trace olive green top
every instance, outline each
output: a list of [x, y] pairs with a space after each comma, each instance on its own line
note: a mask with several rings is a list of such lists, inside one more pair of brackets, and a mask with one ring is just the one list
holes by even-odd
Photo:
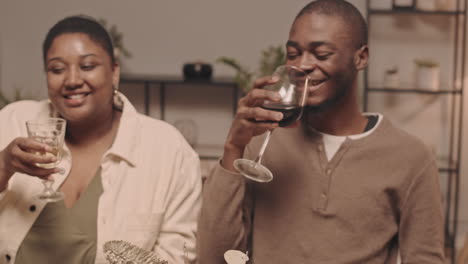
[[65, 207], [64, 202], [48, 203], [38, 217], [22, 243], [18, 251], [15, 263], [20, 264], [34, 263], [39, 264], [61, 263], [74, 264], [81, 264], [94, 263], [96, 255], [97, 227], [97, 211], [99, 198], [103, 191], [101, 180], [101, 169], [99, 169], [91, 182], [81, 195], [72, 208]]

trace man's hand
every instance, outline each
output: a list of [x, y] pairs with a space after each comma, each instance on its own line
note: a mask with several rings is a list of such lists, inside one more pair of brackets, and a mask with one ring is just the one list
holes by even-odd
[[256, 80], [254, 84], [254, 88], [244, 97], [239, 100], [236, 116], [232, 124], [226, 141], [224, 147], [224, 153], [222, 161], [222, 166], [226, 169], [233, 171], [236, 171], [233, 165], [234, 160], [242, 157], [246, 146], [254, 136], [260, 135], [268, 130], [272, 130], [278, 126], [278, 122], [283, 118], [283, 114], [279, 112], [267, 110], [260, 107], [265, 100], [274, 101], [278, 101], [281, 99], [278, 93], [271, 91], [259, 89], [265, 86], [277, 82], [277, 78], [268, 77], [264, 77]]

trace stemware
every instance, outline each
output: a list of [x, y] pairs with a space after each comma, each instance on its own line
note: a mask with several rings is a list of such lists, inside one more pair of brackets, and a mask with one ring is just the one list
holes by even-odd
[[[59, 118], [46, 118], [48, 119], [32, 120], [26, 122], [28, 137], [51, 147], [52, 151], [50, 152], [34, 152], [34, 154], [45, 156], [55, 157], [56, 161], [52, 163], [36, 163], [35, 166], [49, 169], [54, 168], [61, 162], [66, 126], [66, 120]], [[38, 196], [38, 198], [50, 202], [55, 202], [63, 199], [64, 195], [62, 192], [54, 190], [53, 187], [54, 179], [43, 179], [44, 189]]]
[[[283, 118], [279, 122], [279, 127], [288, 127], [301, 118], [306, 103], [310, 82], [308, 74], [302, 70], [294, 66], [286, 65], [280, 65], [274, 72], [272, 76], [278, 80], [273, 84], [265, 86], [263, 89], [269, 90], [277, 92], [281, 97], [280, 101], [276, 102], [265, 100], [261, 106], [264, 109], [276, 111], [283, 113]], [[259, 182], [268, 182], [273, 179], [273, 175], [270, 170], [260, 163], [271, 136], [272, 131], [268, 130], [265, 139], [255, 160], [251, 160], [243, 158], [234, 160], [233, 166], [244, 176], [252, 180]]]

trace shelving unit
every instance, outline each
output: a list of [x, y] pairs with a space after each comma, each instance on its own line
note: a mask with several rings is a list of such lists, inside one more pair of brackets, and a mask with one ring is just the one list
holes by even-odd
[[[378, 47], [373, 46], [371, 39], [373, 33], [373, 18], [380, 16], [422, 16], [426, 20], [431, 17], [441, 17], [454, 20], [452, 28], [446, 30], [452, 30], [454, 36], [453, 43], [447, 44], [448, 50], [453, 48], [452, 69], [449, 85], [441, 86], [439, 90], [425, 90], [407, 85], [401, 88], [387, 88], [369, 83], [369, 69], [365, 71], [364, 78], [364, 84], [363, 99], [364, 111], [380, 111], [375, 107], [369, 109], [370, 96], [376, 94], [388, 96], [396, 95], [401, 96], [417, 96], [426, 98], [445, 97], [448, 103], [447, 114], [449, 117], [447, 131], [447, 158], [439, 163], [439, 170], [444, 189], [441, 191], [444, 193], [446, 253], [449, 255], [451, 263], [455, 263], [456, 249], [455, 241], [457, 232], [457, 227], [459, 204], [460, 169], [461, 155], [461, 149], [463, 121], [463, 96], [465, 73], [465, 63], [466, 31], [467, 23], [466, 14], [467, 0], [457, 0], [456, 5], [456, 11], [433, 11], [411, 10], [392, 10], [372, 9], [370, 2], [374, 0], [367, 0], [367, 20], [369, 28], [370, 50], [378, 50]], [[436, 119], [433, 123], [427, 126], [438, 126]]]
[[120, 82], [123, 84], [142, 84], [144, 95], [144, 113], [149, 116], [150, 96], [150, 92], [153, 85], [159, 88], [160, 99], [159, 106], [160, 106], [161, 118], [163, 121], [165, 118], [165, 104], [166, 90], [168, 86], [174, 85], [195, 86], [199, 85], [210, 86], [214, 86], [222, 88], [230, 88], [233, 98], [233, 113], [237, 112], [236, 111], [237, 103], [239, 95], [239, 90], [236, 83], [229, 79], [219, 79], [203, 81], [187, 81], [179, 77], [169, 76], [147, 75], [122, 75]]
[[[202, 160], [216, 160], [222, 155], [224, 140], [237, 109], [237, 102], [240, 96], [240, 90], [233, 78], [216, 78], [209, 80], [186, 81], [180, 76], [143, 75], [127, 74], [120, 77], [120, 89], [132, 102], [140, 113], [167, 121], [180, 130], [190, 143], [189, 138], [196, 138], [192, 146]], [[182, 128], [177, 125], [177, 121], [185, 122]]]

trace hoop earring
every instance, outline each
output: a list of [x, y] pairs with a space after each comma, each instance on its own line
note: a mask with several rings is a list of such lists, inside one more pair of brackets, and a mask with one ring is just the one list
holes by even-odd
[[116, 109], [121, 111], [123, 108], [123, 104], [124, 104], [122, 99], [118, 90], [118, 86], [113, 85], [113, 107]]

